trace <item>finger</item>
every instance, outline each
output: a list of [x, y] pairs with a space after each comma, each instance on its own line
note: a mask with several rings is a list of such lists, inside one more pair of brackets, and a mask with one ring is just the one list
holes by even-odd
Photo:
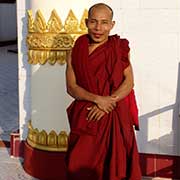
[[112, 103], [113, 108], [117, 107], [116, 106], [116, 103], [114, 103], [116, 102]]
[[120, 96], [115, 95], [111, 96], [111, 97], [116, 100], [120, 98], [118, 97]]
[[104, 115], [104, 113], [102, 113], [97, 117], [97, 121], [99, 121]]
[[112, 111], [113, 109], [113, 107], [112, 106], [108, 106], [105, 110], [106, 110], [105, 113], [107, 110], [108, 113]]
[[87, 120], [90, 120], [90, 118], [92, 115], [93, 111], [91, 109], [87, 116]]
[[112, 111], [116, 106], [116, 103], [114, 102], [110, 104], [112, 105], [110, 107]]
[[88, 114], [87, 120], [88, 118], [88, 120], [92, 120], [96, 112], [94, 111], [96, 111], [93, 107], [92, 109]]
[[99, 116], [101, 116], [101, 114], [105, 114], [105, 112], [104, 112], [97, 107], [96, 105], [93, 110], [94, 112], [94, 114], [92, 114], [93, 118], [91, 119], [95, 121], [99, 119]]
[[106, 108], [102, 109], [104, 112], [108, 114], [110, 111]]
[[99, 112], [95, 112], [97, 113], [95, 114], [93, 119], [94, 121], [98, 120], [98, 119], [101, 114], [100, 110]]
[[109, 113], [115, 108], [113, 106], [109, 106], [107, 109], [108, 113]]
[[94, 112], [88, 117], [88, 121], [89, 119], [90, 121], [95, 119], [96, 112]]
[[109, 114], [112, 110], [113, 110], [110, 106], [108, 109]]
[[88, 121], [89, 119], [89, 118], [93, 112], [94, 108], [93, 110], [93, 106], [92, 106], [88, 108], [89, 114], [88, 112], [87, 119]]
[[92, 105], [91, 107], [87, 107], [87, 110], [91, 110], [92, 109]]

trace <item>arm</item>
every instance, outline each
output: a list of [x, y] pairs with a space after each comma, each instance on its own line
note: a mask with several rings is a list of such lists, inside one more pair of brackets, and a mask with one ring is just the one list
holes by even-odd
[[[134, 86], [134, 83], [133, 72], [131, 64], [124, 70], [123, 75], [124, 73], [124, 80], [122, 84], [120, 85], [118, 89], [111, 94], [111, 96], [115, 96], [117, 97], [117, 101], [121, 100], [122, 99], [128, 95], [130, 93]], [[128, 57], [129, 59], [129, 54]]]
[[[127, 96], [131, 91], [134, 85], [134, 83], [132, 67], [130, 64], [124, 71], [123, 73], [124, 75], [124, 80], [122, 84], [120, 85], [118, 89], [111, 94], [112, 97], [116, 97], [116, 102], [117, 102]], [[88, 109], [89, 111], [87, 118], [89, 120], [99, 120], [105, 115], [98, 107], [94, 105], [95, 106], [93, 106]], [[128, 57], [129, 59], [129, 54]]]
[[86, 100], [91, 102], [95, 102], [96, 96], [96, 95], [87, 91], [83, 88], [79, 86], [76, 82], [76, 78], [75, 75], [71, 62], [71, 52], [70, 52], [67, 58], [66, 75], [66, 85], [68, 94], [72, 96], [74, 98], [80, 100]]
[[116, 105], [116, 101], [115, 103], [116, 98], [109, 96], [100, 96], [92, 93], [79, 86], [76, 81], [75, 73], [74, 72], [71, 61], [71, 54], [70, 52], [67, 58], [66, 76], [66, 82], [67, 90], [68, 94], [69, 94], [76, 99], [80, 100], [84, 100], [92, 102], [96, 104], [97, 104], [98, 107], [107, 113], [113, 110]]

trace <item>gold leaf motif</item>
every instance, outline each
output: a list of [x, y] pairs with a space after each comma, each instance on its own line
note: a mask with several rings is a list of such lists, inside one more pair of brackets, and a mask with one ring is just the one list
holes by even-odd
[[55, 131], [53, 129], [49, 134], [47, 140], [47, 145], [50, 146], [56, 146], [57, 144], [57, 135]]
[[50, 19], [48, 21], [47, 25], [47, 29], [49, 32], [58, 33], [62, 30], [63, 26], [60, 18], [57, 13], [55, 9], [54, 9], [51, 14]]
[[34, 31], [33, 27], [34, 29], [34, 20], [32, 14], [32, 10], [28, 10], [27, 12], [28, 16], [28, 28], [29, 32], [33, 32]]
[[67, 51], [57, 51], [57, 63], [59, 63], [61, 65], [65, 64], [66, 60], [66, 57]]
[[42, 14], [40, 10], [38, 10], [36, 14], [36, 17], [34, 23], [34, 31], [37, 32], [42, 33], [46, 31], [46, 23], [45, 19]]
[[36, 51], [39, 52], [39, 56], [37, 56], [37, 61], [35, 62], [38, 62], [42, 65], [46, 63], [47, 61], [47, 52], [45, 51]]
[[49, 53], [49, 57], [48, 60], [49, 64], [54, 65], [56, 61], [56, 52], [52, 51], [47, 52]]
[[67, 33], [79, 32], [78, 31], [78, 20], [74, 14], [72, 10], [70, 10], [66, 19], [65, 22], [64, 28]]
[[34, 64], [34, 65], [39, 63], [39, 60], [37, 56], [37, 51], [33, 50], [29, 50], [28, 53], [28, 61], [30, 64]]
[[49, 64], [53, 65], [57, 62], [58, 64], [63, 65], [66, 61], [66, 56], [68, 51], [73, 47], [74, 43], [78, 37], [82, 34], [86, 33], [85, 20], [87, 16], [87, 10], [85, 10], [81, 19], [81, 21], [80, 25], [72, 10], [70, 10], [66, 19], [64, 27], [63, 26], [61, 20], [56, 11], [57, 10], [53, 10], [49, 19], [47, 25], [45, 19], [39, 9], [36, 13], [35, 21], [33, 18], [31, 10], [28, 10], [28, 30], [29, 32], [26, 39], [27, 44], [28, 48], [28, 63], [33, 64], [33, 65], [38, 64], [38, 63], [42, 65], [48, 62]]
[[39, 132], [37, 128], [33, 131], [32, 136], [32, 140], [36, 143], [38, 143], [38, 139], [39, 141], [38, 136]]
[[44, 145], [42, 144], [47, 144], [47, 134], [45, 130], [44, 130], [40, 132], [39, 135], [39, 139], [38, 143]]
[[28, 144], [35, 148], [47, 151], [54, 151], [63, 152], [67, 151], [68, 143], [68, 136], [66, 132], [65, 131], [61, 131], [58, 136], [57, 134], [53, 129], [49, 134], [44, 130], [43, 129], [40, 133], [39, 130], [36, 128], [35, 130], [32, 126], [31, 121], [29, 121], [28, 126], [28, 133], [27, 140]]
[[67, 147], [68, 146], [67, 133], [65, 131], [61, 131], [59, 135], [58, 136], [58, 144], [62, 145], [60, 146], [63, 147]]
[[87, 29], [85, 21], [88, 16], [88, 11], [89, 10], [85, 9], [80, 22], [80, 29], [83, 31], [87, 32]]
[[56, 62], [60, 64], [61, 65], [63, 65], [66, 61], [66, 54], [67, 54], [65, 50], [61, 51], [54, 51], [50, 50], [52, 51], [34, 50], [29, 50], [28, 53], [28, 63], [31, 64], [35, 65], [38, 64], [44, 65], [47, 62], [49, 62], [49, 64], [54, 65]]

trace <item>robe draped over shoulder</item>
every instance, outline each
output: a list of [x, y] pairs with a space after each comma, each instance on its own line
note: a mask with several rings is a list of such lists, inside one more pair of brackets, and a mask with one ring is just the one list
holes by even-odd
[[[100, 121], [87, 121], [86, 118], [88, 113], [87, 108], [93, 105], [93, 103], [82, 100], [74, 100], [67, 110], [70, 127], [69, 149], [67, 155], [67, 163], [69, 180], [115, 180], [121, 180], [125, 178], [128, 180], [141, 180], [141, 174], [139, 164], [139, 160], [133, 125], [139, 125], [134, 123], [134, 117], [137, 116], [137, 108], [134, 95], [134, 91], [132, 91], [129, 96], [119, 101], [115, 109], [110, 113], [104, 115]], [[89, 40], [88, 35], [83, 35], [76, 41], [72, 51], [72, 65], [75, 73], [77, 84], [88, 91], [103, 96], [108, 96], [120, 86], [124, 79], [123, 72], [125, 68], [129, 66], [128, 53], [129, 51], [128, 40], [122, 39], [117, 35], [109, 36], [108, 41], [98, 47], [90, 54], [88, 48]], [[134, 105], [136, 108], [131, 108], [131, 101], [134, 97]]]

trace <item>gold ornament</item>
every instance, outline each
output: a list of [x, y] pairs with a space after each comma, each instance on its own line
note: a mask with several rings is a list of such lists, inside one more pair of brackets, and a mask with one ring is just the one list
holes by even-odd
[[66, 132], [67, 131], [61, 131], [58, 135], [53, 129], [49, 134], [44, 130], [40, 131], [36, 128], [34, 129], [31, 123], [31, 121], [29, 121], [28, 128], [28, 133], [27, 140], [28, 144], [32, 146], [34, 148], [41, 149], [39, 150], [51, 151], [62, 152], [66, 152], [68, 147], [68, 136]]
[[84, 11], [83, 15], [79, 24], [78, 20], [72, 10], [70, 10], [67, 17], [65, 21], [65, 24], [63, 26], [62, 22], [55, 9], [51, 12], [51, 15], [47, 23], [46, 22], [40, 10], [39, 9], [36, 13], [35, 20], [33, 18], [32, 11], [30, 10], [27, 11], [28, 17], [28, 33], [27, 37], [28, 55], [28, 62], [33, 65], [37, 64], [41, 64], [42, 65], [48, 62], [52, 65], [53, 65], [57, 62], [62, 65], [66, 62], [66, 57], [68, 53], [73, 46], [76, 39], [81, 35], [87, 33], [87, 31], [85, 23], [85, 18], [87, 18], [87, 10], [84, 10]]

